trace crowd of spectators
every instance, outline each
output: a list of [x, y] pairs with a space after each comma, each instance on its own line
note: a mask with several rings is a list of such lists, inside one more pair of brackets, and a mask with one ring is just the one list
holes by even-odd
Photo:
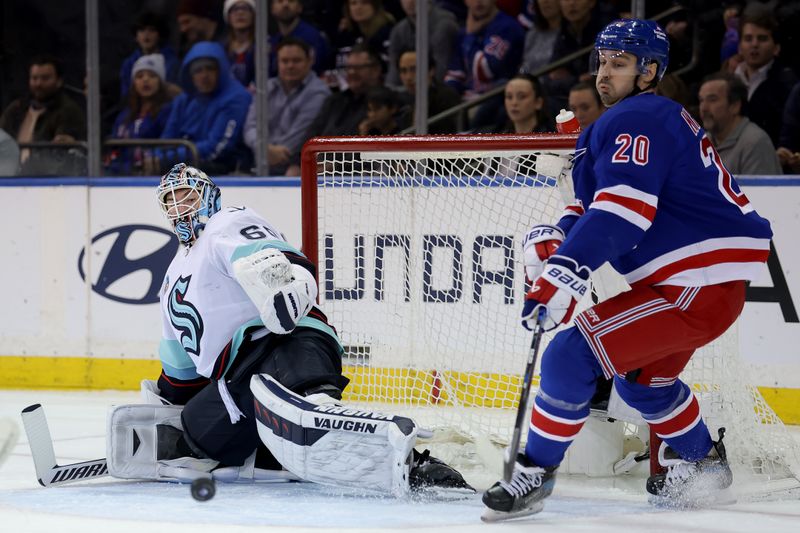
[[[109, 143], [102, 156], [106, 175], [156, 174], [188, 156], [212, 174], [253, 172], [255, 153], [263, 142], [272, 175], [298, 175], [301, 145], [312, 136], [398, 134], [413, 125], [416, 84], [416, 0], [270, 0], [269, 9], [268, 137], [260, 140], [256, 129], [255, 76], [257, 2], [253, 0], [176, 0], [169, 13], [145, 10], [132, 19], [130, 53], [119, 65], [119, 94], [103, 110], [112, 117], [102, 138], [142, 140], [141, 146]], [[571, 108], [584, 130], [604, 112], [589, 71], [589, 55], [577, 53], [593, 43], [597, 32], [613, 19], [630, 15], [630, 2], [615, 0], [430, 0], [427, 8], [429, 31], [428, 113], [429, 117], [491, 92], [467, 113], [451, 115], [428, 125], [431, 134], [554, 132], [553, 117], [563, 108]], [[800, 173], [800, 86], [798, 82], [798, 40], [790, 31], [800, 12], [796, 2], [776, 1], [647, 0], [648, 17], [678, 4], [684, 8], [659, 21], [671, 40], [670, 67], [658, 92], [683, 104], [701, 123], [732, 173], [759, 174]], [[67, 174], [85, 166], [80, 143], [86, 138], [85, 103], [64, 91], [62, 60], [56, 54], [33, 57], [29, 64], [27, 94], [11, 102], [0, 115], [0, 175], [38, 175]], [[185, 140], [193, 143], [197, 153], [188, 153]]]

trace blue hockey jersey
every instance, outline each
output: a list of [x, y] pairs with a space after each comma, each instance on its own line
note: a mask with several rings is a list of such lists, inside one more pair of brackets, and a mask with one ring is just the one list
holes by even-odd
[[463, 27], [457, 34], [444, 82], [460, 93], [469, 92], [479, 94], [484, 92], [516, 74], [521, 61], [524, 44], [524, 32], [518, 21], [499, 10], [496, 15], [486, 26], [476, 33], [468, 33]]
[[572, 175], [576, 198], [585, 210], [570, 211], [558, 222], [568, 235], [558, 253], [594, 270], [607, 261], [632, 284], [692, 286], [704, 286], [736, 280], [756, 280], [764, 269], [772, 234], [768, 221], [758, 215], [722, 162], [704, 131], [681, 105], [648, 92], [621, 100], [583, 132], [578, 140]]

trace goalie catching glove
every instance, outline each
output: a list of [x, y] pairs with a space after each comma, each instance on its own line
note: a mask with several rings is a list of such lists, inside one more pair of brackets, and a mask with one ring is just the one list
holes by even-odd
[[564, 256], [554, 255], [547, 262], [544, 271], [535, 281], [526, 295], [522, 315], [522, 325], [529, 330], [533, 330], [540, 308], [544, 307], [546, 311], [542, 324], [543, 330], [548, 331], [570, 321], [578, 301], [584, 296], [588, 289], [590, 270], [586, 267], [581, 267], [572, 259]]
[[545, 263], [556, 251], [563, 241], [565, 237], [563, 230], [557, 226], [545, 224], [540, 224], [533, 227], [525, 236], [523, 240], [523, 257], [526, 275], [529, 283], [538, 278], [542, 273], [544, 269]]
[[267, 248], [237, 260], [233, 264], [234, 276], [258, 309], [260, 317], [268, 330], [278, 334], [287, 334], [294, 330], [299, 320], [310, 311], [317, 297], [317, 285], [311, 273], [300, 265], [293, 265], [283, 253], [273, 248]]

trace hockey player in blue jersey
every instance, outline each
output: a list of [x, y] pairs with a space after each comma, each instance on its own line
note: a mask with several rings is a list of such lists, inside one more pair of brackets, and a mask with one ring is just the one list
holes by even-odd
[[168, 267], [160, 295], [162, 338], [158, 348], [163, 370], [157, 382], [143, 381], [144, 405], [116, 406], [109, 417], [108, 469], [111, 475], [121, 478], [188, 481], [200, 477], [239, 481], [290, 478], [397, 494], [429, 486], [470, 489], [458, 472], [436, 459], [413, 449], [419, 429], [411, 419], [346, 407], [340, 400], [349, 380], [342, 375], [342, 347], [336, 332], [317, 303], [316, 266], [286, 241], [281, 231], [248, 207], [221, 207], [221, 191], [203, 171], [182, 163], [172, 168], [162, 179], [157, 192], [160, 205], [182, 247]]
[[498, 481], [483, 496], [488, 521], [538, 513], [554, 488], [556, 470], [587, 417], [596, 379], [601, 375], [612, 379], [621, 398], [639, 412], [662, 441], [658, 459], [667, 472], [649, 477], [645, 487], [655, 501], [675, 503], [702, 486], [708, 496], [732, 484], [721, 432], [714, 442], [702, 418], [696, 397], [678, 377], [695, 350], [721, 335], [735, 322], [744, 305], [746, 282], [756, 279], [765, 266], [772, 233], [768, 222], [758, 215], [720, 160], [704, 131], [680, 105], [653, 93], [667, 66], [668, 39], [655, 22], [632, 19], [615, 21], [598, 34], [592, 60], [597, 77], [596, 86], [608, 111], [582, 133], [577, 143], [572, 176], [576, 199], [556, 225], [536, 224], [523, 240], [526, 277], [532, 282], [522, 312], [523, 324], [530, 330], [543, 309], [543, 328], [548, 331], [570, 321], [576, 304], [586, 292], [591, 273], [607, 261], [625, 278], [632, 288], [577, 315], [573, 326], [556, 334], [542, 355], [540, 388], [535, 398], [525, 451], [518, 456], [511, 482]]

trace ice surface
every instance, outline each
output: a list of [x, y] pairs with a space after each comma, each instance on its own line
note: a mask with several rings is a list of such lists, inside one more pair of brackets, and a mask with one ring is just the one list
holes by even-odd
[[[709, 509], [685, 511], [657, 509], [649, 505], [640, 479], [620, 477], [613, 480], [559, 477], [553, 497], [549, 498], [543, 512], [535, 517], [509, 523], [483, 524], [479, 518], [483, 510], [479, 495], [456, 501], [402, 500], [369, 496], [350, 491], [299, 483], [245, 485], [217, 483], [217, 496], [209, 502], [196, 502], [191, 498], [188, 485], [124, 481], [107, 478], [46, 489], [38, 484], [23, 431], [6, 463], [0, 467], [0, 532], [137, 532], [196, 532], [281, 531], [304, 532], [409, 530], [446, 532], [582, 531], [619, 533], [623, 531], [681, 532], [800, 531], [800, 500], [732, 504]], [[105, 456], [105, 415], [109, 405], [139, 401], [136, 393], [104, 392], [0, 391], [0, 417], [9, 417], [19, 422], [19, 411], [30, 404], [40, 403], [45, 407], [59, 463], [66, 464]]]

